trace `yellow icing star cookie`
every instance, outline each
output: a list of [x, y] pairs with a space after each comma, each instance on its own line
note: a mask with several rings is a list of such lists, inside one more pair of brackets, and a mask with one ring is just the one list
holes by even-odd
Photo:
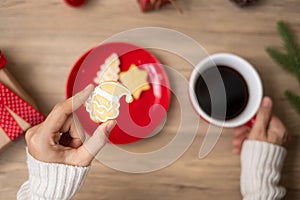
[[118, 75], [120, 71], [119, 64], [120, 66], [120, 61], [118, 55], [115, 53], [113, 53], [106, 59], [104, 64], [100, 66], [100, 70], [97, 72], [97, 76], [94, 80], [94, 83], [98, 84], [103, 82], [112, 81], [116, 81], [119, 79], [119, 75]]
[[90, 117], [93, 121], [97, 123], [101, 122], [105, 122], [111, 119], [114, 119], [118, 117], [119, 113], [120, 103], [119, 101], [122, 96], [126, 96], [125, 102], [130, 103], [134, 100], [133, 99], [131, 93], [125, 86], [118, 82], [103, 82], [98, 85], [94, 90], [88, 99], [85, 104], [87, 112], [89, 112], [90, 116]]
[[142, 92], [150, 89], [150, 86], [148, 80], [148, 73], [146, 70], [140, 69], [136, 66], [137, 65], [132, 64], [127, 72], [122, 72], [119, 74], [120, 80], [131, 92], [132, 93], [134, 98], [137, 99], [139, 99]]

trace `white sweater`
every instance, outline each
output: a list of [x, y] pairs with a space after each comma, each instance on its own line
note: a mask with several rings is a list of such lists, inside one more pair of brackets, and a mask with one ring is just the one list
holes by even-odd
[[[280, 178], [280, 174], [286, 154], [286, 150], [282, 147], [263, 142], [249, 140], [244, 143], [241, 155], [241, 190], [244, 200], [275, 200], [283, 198], [285, 194], [285, 189], [278, 186]], [[81, 186], [89, 170], [89, 167], [77, 167], [68, 165], [48, 163], [41, 162], [35, 159], [27, 152], [27, 162], [29, 173], [29, 180], [24, 183], [18, 192], [17, 199], [21, 200], [25, 199], [44, 200], [62, 200], [71, 199]]]
[[286, 190], [278, 185], [281, 177], [281, 172], [283, 165], [287, 152], [283, 147], [264, 142], [256, 141], [251, 141], [249, 140], [244, 142], [242, 149], [241, 156], [241, 179], [240, 184], [241, 188], [241, 192], [245, 200], [277, 200], [281, 199], [285, 196]]
[[66, 200], [71, 198], [79, 189], [83, 183], [86, 176], [90, 168], [91, 167], [79, 167], [67, 165], [51, 163], [47, 163], [39, 161], [34, 158], [29, 154], [27, 149], [27, 162], [29, 174], [29, 180], [24, 183], [19, 190], [17, 194], [17, 199], [22, 200], [30, 200], [28, 199], [37, 200]]

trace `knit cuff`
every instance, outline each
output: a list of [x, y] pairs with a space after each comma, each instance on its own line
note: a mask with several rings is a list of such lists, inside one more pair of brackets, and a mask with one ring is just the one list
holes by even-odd
[[267, 200], [272, 199], [272, 200], [284, 198], [286, 191], [283, 187], [278, 186], [281, 176], [281, 172], [283, 165], [287, 152], [283, 147], [260, 141], [248, 140], [244, 142], [241, 154], [241, 190], [244, 200], [253, 199], [262, 199]]
[[29, 172], [29, 176], [30, 192], [31, 199], [58, 199], [62, 200], [69, 199], [78, 191], [82, 184], [90, 168], [91, 167], [79, 167], [68, 165], [52, 163], [47, 163], [36, 160], [35, 158], [31, 156], [26, 148], [27, 154], [27, 163]]

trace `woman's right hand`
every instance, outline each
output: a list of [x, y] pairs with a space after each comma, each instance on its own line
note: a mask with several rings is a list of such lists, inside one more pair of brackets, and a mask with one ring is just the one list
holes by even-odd
[[289, 138], [289, 135], [286, 128], [280, 119], [272, 114], [272, 100], [268, 97], [264, 97], [260, 108], [257, 114], [255, 122], [252, 129], [246, 126], [239, 127], [234, 130], [235, 138], [233, 141], [234, 148], [233, 151], [235, 153], [240, 153], [243, 143], [246, 139], [266, 142], [277, 145], [282, 146], [286, 145]]

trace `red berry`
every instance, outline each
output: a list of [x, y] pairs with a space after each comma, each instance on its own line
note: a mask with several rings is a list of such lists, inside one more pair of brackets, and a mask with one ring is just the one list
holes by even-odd
[[79, 7], [83, 5], [86, 1], [87, 0], [63, 0], [70, 6], [75, 7]]

